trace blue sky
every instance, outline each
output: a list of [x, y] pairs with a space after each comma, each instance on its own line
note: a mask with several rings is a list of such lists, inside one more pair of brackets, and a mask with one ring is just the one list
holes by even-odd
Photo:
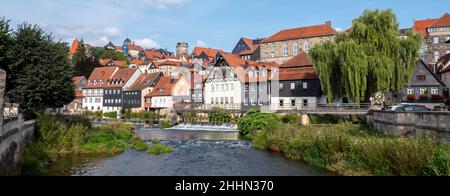
[[85, 41], [94, 45], [102, 46], [110, 40], [119, 45], [124, 39], [128, 37], [147, 48], [152, 47], [166, 48], [174, 52], [176, 42], [188, 42], [192, 49], [196, 46], [205, 46], [213, 48], [220, 48], [230, 52], [240, 37], [256, 38], [261, 37], [267, 37], [282, 29], [311, 25], [321, 24], [328, 20], [332, 21], [334, 27], [338, 29], [345, 29], [351, 26], [352, 19], [356, 18], [366, 9], [381, 9], [392, 8], [396, 13], [402, 28], [411, 27], [414, 19], [423, 19], [440, 17], [446, 12], [450, 12], [450, 0], [310, 0], [306, 1], [300, 0], [83, 0], [1, 0], [0, 15], [10, 19], [13, 27], [25, 21], [34, 24], [38, 24], [57, 38], [67, 42], [75, 38], [84, 38]]

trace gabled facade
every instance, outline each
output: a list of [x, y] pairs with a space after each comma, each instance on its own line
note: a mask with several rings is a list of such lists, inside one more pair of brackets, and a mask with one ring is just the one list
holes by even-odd
[[83, 109], [91, 111], [103, 111], [104, 90], [109, 80], [119, 69], [118, 67], [99, 67], [94, 69], [88, 80], [86, 81], [83, 89], [83, 97], [84, 95], [83, 104]]
[[157, 72], [159, 73], [141, 73], [140, 75], [132, 85], [124, 90], [123, 99], [123, 107], [127, 109], [131, 109], [133, 111], [141, 111], [145, 109], [145, 97], [143, 97], [153, 91], [154, 88], [163, 75], [162, 74], [162, 73]]
[[215, 57], [218, 52], [222, 52], [223, 54], [223, 51], [219, 49], [215, 49], [199, 47], [194, 48], [194, 49], [191, 54], [191, 58], [194, 59], [201, 59], [206, 62], [210, 62], [215, 63], [213, 62]]
[[298, 54], [302, 51], [308, 53], [310, 49], [316, 44], [321, 42], [333, 40], [337, 32], [331, 25], [331, 22], [326, 22], [326, 24], [283, 30], [263, 40], [260, 45], [260, 51], [261, 61], [266, 62], [275, 62], [279, 64], [282, 64], [286, 62], [290, 59]]
[[444, 92], [446, 88], [445, 84], [436, 76], [421, 59], [417, 64], [412, 77], [408, 84], [402, 89], [402, 102], [415, 103], [442, 103], [443, 101]]
[[271, 79], [272, 89], [277, 89], [272, 91], [271, 98], [271, 105], [273, 110], [282, 109], [300, 109], [304, 107], [310, 107], [322, 102], [322, 94], [320, 81], [309, 55], [301, 51], [299, 54], [279, 67], [280, 68], [272, 73]]
[[260, 42], [264, 39], [255, 39], [241, 38], [236, 45], [232, 52], [233, 54], [238, 55], [242, 58], [242, 59], [255, 61], [260, 59]]
[[113, 111], [120, 112], [123, 107], [123, 94], [124, 96], [123, 90], [129, 88], [137, 79], [141, 73], [139, 69], [133, 68], [126, 68], [117, 70], [115, 74], [108, 79], [103, 92], [103, 112], [111, 112]]
[[246, 67], [244, 77], [245, 82], [244, 91], [244, 107], [248, 107], [250, 108], [266, 106], [266, 107], [270, 106], [271, 87], [270, 78], [273, 69], [278, 69], [278, 64], [271, 62], [258, 62], [260, 63], [252, 62], [247, 62], [245, 66]]
[[243, 82], [242, 84], [241, 79], [243, 80], [245, 60], [242, 59], [237, 56], [230, 54], [226, 54], [220, 52], [216, 54], [216, 62], [214, 66], [209, 74], [205, 83], [204, 94], [204, 101], [206, 105], [221, 107], [226, 107], [241, 108], [243, 101], [244, 96], [243, 92]]
[[66, 105], [64, 109], [68, 112], [71, 113], [78, 113], [82, 112], [83, 108], [83, 100], [84, 98], [83, 91], [82, 91], [84, 86], [86, 82], [86, 78], [83, 76], [80, 76], [72, 78], [73, 83], [75, 92], [75, 98], [70, 104]]
[[446, 99], [450, 98], [450, 89], [449, 91], [450, 85], [450, 54], [446, 54], [438, 61], [437, 66], [438, 73], [439, 79], [443, 82], [445, 86], [444, 93], [444, 98]]
[[177, 80], [170, 78], [172, 77], [164, 76], [157, 83], [152, 92], [151, 92], [145, 96], [145, 106], [146, 110], [150, 111], [151, 110], [161, 110], [171, 108], [173, 108], [174, 103], [172, 93], [173, 86], [177, 83]]

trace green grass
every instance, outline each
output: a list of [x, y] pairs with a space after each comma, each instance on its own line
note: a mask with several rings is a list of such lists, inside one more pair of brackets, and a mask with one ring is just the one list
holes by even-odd
[[167, 146], [160, 144], [153, 144], [147, 151], [148, 154], [153, 155], [159, 155], [168, 153], [172, 153], [173, 152], [173, 148], [171, 146]]
[[275, 130], [259, 131], [254, 138], [252, 143], [255, 148], [263, 150], [268, 150], [284, 154], [288, 159], [299, 160], [314, 166], [326, 169], [341, 175], [358, 176], [362, 175], [389, 176], [450, 176], [450, 145], [427, 138], [406, 138], [382, 135], [372, 131], [366, 126], [346, 123], [337, 125], [300, 127], [291, 125], [286, 125], [281, 128]]

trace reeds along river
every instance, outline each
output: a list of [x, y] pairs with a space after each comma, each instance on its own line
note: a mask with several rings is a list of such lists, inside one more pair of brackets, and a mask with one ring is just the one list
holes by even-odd
[[141, 130], [137, 132], [145, 139], [157, 138], [162, 140], [161, 144], [172, 146], [174, 150], [173, 153], [161, 155], [149, 155], [145, 152], [140, 152], [133, 150], [128, 150], [124, 153], [113, 157], [98, 157], [66, 158], [54, 163], [49, 172], [49, 175], [113, 176], [310, 176], [333, 175], [327, 172], [304, 164], [299, 162], [287, 160], [280, 155], [256, 150], [252, 148], [250, 142], [237, 140], [237, 133], [231, 132], [217, 132], [178, 130]]

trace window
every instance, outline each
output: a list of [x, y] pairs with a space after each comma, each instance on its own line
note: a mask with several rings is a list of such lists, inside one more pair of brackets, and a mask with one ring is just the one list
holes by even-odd
[[230, 97], [230, 103], [233, 104], [234, 104], [234, 97]]
[[245, 84], [245, 92], [248, 92], [249, 90], [249, 85], [247, 84]]
[[291, 90], [295, 90], [295, 83], [291, 83]]
[[433, 43], [435, 44], [439, 44], [439, 37], [433, 37]]
[[280, 83], [279, 86], [280, 90], [284, 88], [284, 87], [283, 83]]
[[215, 90], [214, 85], [211, 85], [211, 91], [214, 92]]
[[427, 90], [426, 88], [420, 88], [420, 95], [425, 95]]
[[305, 99], [303, 101], [303, 106], [306, 107], [308, 106], [308, 101], [309, 100]]
[[262, 92], [263, 90], [263, 85], [261, 84], [257, 87], [259, 87], [259, 91]]
[[425, 81], [426, 80], [426, 76], [424, 75], [417, 75], [416, 77], [417, 81]]
[[267, 74], [267, 70], [266, 69], [262, 69], [261, 72], [261, 74], [264, 78]]
[[293, 46], [293, 54], [296, 55], [297, 55], [299, 51], [299, 47], [298, 43], [294, 43]]
[[225, 84], [225, 90], [228, 91], [229, 89], [229, 84]]
[[257, 84], [251, 84], [251, 91], [256, 91], [257, 87]]
[[202, 100], [203, 98], [202, 99], [202, 94], [199, 94], [199, 99]]
[[220, 89], [220, 85], [218, 84], [217, 83], [215, 88], [218, 92]]
[[220, 100], [220, 104], [224, 104], [224, 97], [221, 97]]
[[194, 93], [192, 96], [193, 101], [194, 100], [196, 99], [196, 95]]
[[248, 105], [249, 99], [247, 98], [245, 98], [244, 105]]
[[211, 100], [211, 104], [214, 104], [214, 97], [212, 97]]
[[253, 72], [254, 71], [250, 70], [248, 72], [249, 77], [253, 77]]
[[289, 55], [289, 53], [288, 55], [289, 49], [287, 44], [284, 44], [282, 49], [283, 51], [283, 56], [285, 56], [285, 57]]
[[296, 101], [297, 100], [293, 99], [291, 101], [291, 106], [294, 107], [296, 106]]
[[214, 99], [216, 100], [216, 104], [219, 104], [219, 98], [217, 97]]
[[304, 43], [304, 48], [305, 52], [307, 52], [308, 53], [310, 48], [310, 44], [307, 42]]
[[308, 87], [308, 83], [307, 82], [303, 82], [303, 88], [305, 91]]
[[275, 57], [275, 53], [273, 51], [271, 54], [271, 58], [274, 58]]
[[439, 89], [434, 87], [435, 88], [431, 88], [431, 94], [434, 95], [438, 95], [439, 93]]
[[264, 56], [264, 58], [268, 58], [268, 53], [265, 53]]
[[440, 57], [439, 51], [434, 51], [434, 62], [438, 62]]
[[227, 97], [225, 97], [225, 104], [229, 104], [229, 98]]
[[254, 106], [256, 105], [257, 101], [257, 99], [253, 98], [251, 100], [251, 105]]
[[407, 91], [407, 95], [414, 95], [415, 93], [413, 88], [408, 88]]
[[234, 84], [231, 84], [231, 89], [233, 92], [234, 88]]
[[284, 100], [282, 99], [280, 99], [280, 106], [283, 107], [284, 105]]

